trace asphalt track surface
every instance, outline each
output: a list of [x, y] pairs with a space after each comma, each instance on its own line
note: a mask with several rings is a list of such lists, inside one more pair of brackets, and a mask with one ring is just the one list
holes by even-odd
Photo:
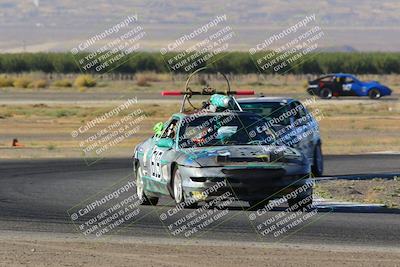
[[[66, 233], [80, 233], [67, 213], [75, 205], [122, 180], [131, 181], [131, 163], [129, 158], [103, 159], [89, 166], [81, 159], [17, 160], [0, 160], [0, 230]], [[239, 204], [229, 208], [229, 214], [222, 219], [219, 225], [210, 227], [194, 238], [202, 238], [214, 240], [285, 242], [304, 244], [324, 244], [391, 247], [400, 245], [400, 211], [382, 208], [321, 208], [313, 218], [289, 233], [276, 237], [269, 235], [263, 237], [254, 229], [254, 223], [249, 218], [253, 211], [242, 210], [248, 208]], [[394, 175], [400, 173], [400, 155], [355, 155], [351, 156], [325, 156], [325, 167], [327, 176], [357, 177]], [[157, 207], [140, 206], [141, 213], [145, 215], [135, 222], [119, 228], [115, 234], [130, 238], [139, 237], [167, 237], [174, 238], [165, 226], [175, 221], [171, 217], [162, 222], [159, 216], [174, 207], [170, 199], [164, 198]], [[268, 213], [270, 217], [278, 214], [285, 208], [279, 207]], [[184, 215], [189, 213], [193, 210], [187, 209], [179, 212]]]

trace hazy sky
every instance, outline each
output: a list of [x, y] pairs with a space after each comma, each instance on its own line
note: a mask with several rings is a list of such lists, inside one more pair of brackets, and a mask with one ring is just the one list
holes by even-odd
[[233, 28], [236, 35], [231, 41], [231, 49], [240, 50], [247, 50], [266, 38], [294, 24], [306, 16], [316, 14], [316, 24], [324, 30], [325, 36], [320, 42], [321, 47], [330, 47], [341, 49], [400, 51], [400, 1], [396, 0], [354, 0], [350, 1], [334, 0], [317, 1], [313, 0], [278, 0], [254, 1], [238, 0], [228, 1], [214, 0], [198, 1], [176, 0], [167, 1], [157, 0], [140, 1], [136, 0], [88, 0], [84, 1], [66, 0], [0, 0], [0, 49], [5, 52], [28, 51], [62, 51], [70, 49], [94, 34], [101, 32], [122, 20], [127, 16], [137, 14], [139, 18], [138, 22], [145, 30], [147, 34], [142, 50], [158, 50], [170, 42], [206, 23], [217, 15], [227, 14], [226, 24]]

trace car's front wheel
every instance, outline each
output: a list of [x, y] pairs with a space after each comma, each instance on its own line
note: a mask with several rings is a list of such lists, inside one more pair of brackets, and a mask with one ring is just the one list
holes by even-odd
[[184, 201], [183, 194], [182, 182], [182, 178], [178, 169], [176, 169], [173, 181], [173, 187], [174, 199], [177, 205], [183, 202]]
[[314, 177], [319, 177], [323, 175], [323, 157], [321, 145], [320, 143], [315, 146], [313, 158], [313, 165], [311, 166], [311, 170]]
[[331, 89], [327, 88], [322, 88], [320, 91], [320, 98], [324, 99], [328, 99], [332, 98], [332, 96], [333, 94]]
[[381, 94], [379, 90], [375, 88], [371, 89], [368, 93], [369, 98], [372, 99], [379, 99], [381, 96]]
[[[173, 190], [174, 199], [176, 204], [179, 204], [185, 202], [185, 199], [183, 187], [182, 177], [180, 172], [178, 168], [176, 168], [174, 172], [172, 184]], [[191, 203], [193, 202], [189, 202], [185, 203], [185, 207], [190, 208], [195, 208], [199, 205], [198, 204], [197, 202]]]
[[156, 197], [147, 197], [145, 193], [144, 187], [143, 176], [142, 168], [139, 166], [136, 170], [135, 174], [136, 176], [136, 191], [138, 199], [142, 202], [142, 205], [157, 205], [159, 199]]

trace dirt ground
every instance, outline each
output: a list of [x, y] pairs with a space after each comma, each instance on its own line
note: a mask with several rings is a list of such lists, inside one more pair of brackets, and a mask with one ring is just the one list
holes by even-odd
[[315, 190], [320, 196], [326, 199], [333, 199], [341, 201], [346, 201], [366, 203], [383, 204], [390, 208], [400, 208], [400, 177], [395, 178], [397, 179], [391, 180], [376, 179], [368, 180], [341, 180], [323, 181], [318, 183]]
[[55, 236], [46, 234], [40, 236], [27, 234], [12, 236], [8, 234], [0, 235], [0, 266], [228, 266], [319, 266], [400, 266], [400, 250], [385, 248], [369, 248], [334, 246], [299, 245], [285, 244], [265, 244], [203, 241], [191, 241], [187, 243], [180, 241], [169, 242], [161, 240], [136, 239], [108, 240], [85, 240], [80, 238]]

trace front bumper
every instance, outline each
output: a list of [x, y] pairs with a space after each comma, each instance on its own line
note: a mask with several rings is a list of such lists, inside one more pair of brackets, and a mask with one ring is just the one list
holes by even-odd
[[311, 183], [309, 176], [309, 166], [294, 164], [285, 164], [285, 166], [237, 166], [209, 167], [197, 168], [180, 166], [180, 172], [182, 176], [184, 193], [187, 199], [198, 196], [202, 192], [207, 192], [206, 197], [199, 200], [209, 200], [222, 195], [227, 192], [230, 192], [230, 196], [238, 200], [248, 201], [280, 198], [292, 192], [307, 183]]

